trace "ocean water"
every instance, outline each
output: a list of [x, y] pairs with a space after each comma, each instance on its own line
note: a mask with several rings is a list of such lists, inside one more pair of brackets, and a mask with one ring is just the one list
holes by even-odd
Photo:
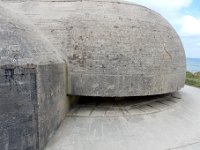
[[189, 71], [193, 73], [196, 72], [200, 72], [200, 58], [187, 58], [186, 61], [187, 71]]

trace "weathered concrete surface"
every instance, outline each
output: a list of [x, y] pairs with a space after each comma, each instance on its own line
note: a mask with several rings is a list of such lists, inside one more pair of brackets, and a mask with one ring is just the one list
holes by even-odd
[[[72, 95], [120, 97], [125, 96], [150, 95], [168, 93], [179, 90], [184, 84], [185, 74], [185, 57], [183, 47], [177, 34], [167, 21], [158, 14], [147, 8], [134, 4], [125, 3], [112, 0], [98, 1], [87, 0], [53, 1], [45, 1], [8, 1], [0, 2], [0, 108], [0, 148], [7, 150], [22, 150], [26, 149], [33, 150], [43, 149], [49, 138], [58, 127], [65, 116], [70, 104], [71, 97], [66, 96]], [[95, 110], [96, 114], [86, 108], [79, 110], [77, 115], [81, 114], [86, 117], [91, 114], [95, 117], [102, 116], [103, 113]], [[136, 114], [143, 114], [138, 110], [129, 113], [129, 108], [125, 109], [120, 116]], [[155, 106], [163, 107], [162, 111], [166, 109], [165, 104], [153, 103], [152, 106], [148, 106], [143, 109], [149, 110]], [[112, 116], [118, 114], [116, 109], [106, 114]], [[72, 119], [71, 125], [76, 117], [72, 112], [72, 117], [67, 117]], [[100, 126], [94, 123], [96, 129]], [[154, 108], [151, 113], [157, 112]], [[81, 124], [82, 119], [78, 120]]]
[[185, 56], [182, 44], [176, 32], [166, 20], [157, 13], [145, 7], [135, 4], [106, 0], [80, 0], [71, 0], [70, 1], [54, 2], [48, 1], [38, 2], [40, 1], [12, 2], [7, 2], [6, 5], [19, 10], [31, 19], [34, 23], [46, 36], [61, 53], [68, 65], [68, 94], [73, 95], [98, 96], [115, 96], [120, 97], [127, 96], [150, 95], [174, 92], [183, 87], [185, 79]]
[[67, 96], [66, 89], [67, 91], [66, 72], [65, 63], [61, 64], [52, 64], [42, 66], [38, 66], [37, 83], [37, 92], [38, 114], [38, 128], [39, 140], [38, 138], [39, 145], [39, 149], [43, 149], [52, 133], [54, 133], [64, 118], [69, 107], [69, 99]]
[[[83, 103], [79, 105], [80, 109], [78, 110], [74, 110], [73, 113], [70, 113], [49, 143], [45, 150], [97, 150], [106, 150], [110, 149], [121, 150], [163, 150], [169, 149], [186, 150], [199, 150], [200, 142], [200, 108], [199, 110], [200, 102], [200, 89], [187, 86], [185, 88], [180, 91], [181, 99], [178, 98], [164, 99], [159, 100], [160, 106], [154, 102], [147, 103], [139, 106], [141, 107], [139, 108], [132, 105], [136, 103], [134, 101], [126, 105], [131, 107], [126, 107], [129, 113], [124, 113], [120, 115], [123, 111], [119, 109], [121, 104], [119, 102], [115, 103], [100, 103], [97, 105], [87, 103]], [[151, 109], [147, 107], [151, 105]], [[150, 113], [152, 109], [154, 113]], [[86, 106], [81, 107], [84, 104]], [[163, 106], [164, 103], [167, 106]]]
[[50, 43], [47, 42], [37, 29], [28, 22], [27, 23], [25, 18], [17, 13], [10, 13], [13, 12], [0, 6], [0, 85], [0, 149], [5, 150], [34, 150], [43, 149], [48, 139], [51, 135], [58, 127], [61, 122], [64, 118], [68, 108], [67, 87], [66, 67], [65, 63], [54, 50]]
[[38, 145], [37, 132], [38, 132], [37, 123], [38, 125], [37, 118], [37, 110], [36, 93], [35, 84], [36, 86], [35, 79], [36, 77], [35, 70], [30, 68], [17, 68], [13, 69], [9, 68], [10, 69], [0, 69], [0, 150], [23, 150], [25, 149], [36, 150]]

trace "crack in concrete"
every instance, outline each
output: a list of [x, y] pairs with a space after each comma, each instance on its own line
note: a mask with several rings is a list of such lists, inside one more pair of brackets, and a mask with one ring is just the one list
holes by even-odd
[[165, 149], [168, 150], [175, 150], [188, 147], [192, 145], [199, 144], [200, 144], [200, 141], [195, 142], [181, 145], [173, 148]]

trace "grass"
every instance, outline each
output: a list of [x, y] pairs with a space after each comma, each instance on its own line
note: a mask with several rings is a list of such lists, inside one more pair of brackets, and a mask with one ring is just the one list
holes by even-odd
[[200, 88], [200, 76], [195, 75], [190, 72], [187, 71], [186, 74], [186, 82], [184, 82], [188, 85], [193, 86]]

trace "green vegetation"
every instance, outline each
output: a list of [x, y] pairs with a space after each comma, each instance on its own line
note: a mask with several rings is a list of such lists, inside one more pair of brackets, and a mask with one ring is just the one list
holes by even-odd
[[194, 73], [195, 74], [192, 73], [187, 71], [186, 74], [186, 84], [189, 85], [193, 86], [198, 87], [200, 88], [200, 72]]

